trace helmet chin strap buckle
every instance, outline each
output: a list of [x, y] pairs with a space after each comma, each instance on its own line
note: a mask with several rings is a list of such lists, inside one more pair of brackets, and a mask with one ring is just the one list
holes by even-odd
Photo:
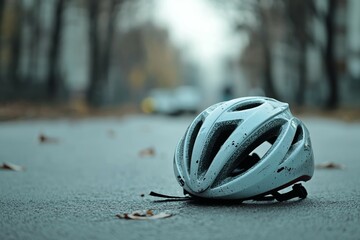
[[277, 192], [272, 192], [271, 194], [277, 201], [281, 202], [289, 200], [295, 198], [305, 199], [307, 196], [307, 192], [305, 188], [299, 183], [298, 184], [294, 184], [292, 188], [293, 188], [292, 190], [286, 193], [282, 194], [276, 191]]

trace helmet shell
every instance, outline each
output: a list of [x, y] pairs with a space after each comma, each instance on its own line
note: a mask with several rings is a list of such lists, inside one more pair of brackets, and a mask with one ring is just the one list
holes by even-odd
[[[246, 97], [219, 103], [208, 108], [199, 114], [193, 121], [177, 145], [174, 156], [174, 173], [179, 184], [190, 194], [198, 197], [220, 199], [248, 199], [268, 193], [275, 190], [279, 190], [299, 181], [306, 181], [312, 178], [314, 170], [314, 160], [309, 132], [303, 123], [290, 112], [288, 104], [266, 97]], [[257, 157], [253, 152], [265, 143], [270, 145], [263, 156]]]

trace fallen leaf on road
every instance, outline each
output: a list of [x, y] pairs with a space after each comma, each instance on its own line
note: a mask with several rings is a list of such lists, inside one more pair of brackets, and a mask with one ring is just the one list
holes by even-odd
[[151, 220], [158, 219], [167, 218], [172, 216], [172, 214], [163, 212], [157, 213], [159, 214], [154, 214], [152, 210], [149, 210], [145, 211], [136, 211], [132, 213], [128, 213], [118, 214], [116, 216], [121, 219], [136, 220]]
[[6, 170], [19, 171], [24, 171], [25, 168], [22, 166], [17, 165], [8, 163], [2, 163], [4, 164], [0, 165], [0, 169]]
[[107, 131], [107, 133], [108, 137], [113, 138], [116, 136], [116, 132], [113, 130], [111, 129]]
[[43, 134], [40, 134], [38, 138], [40, 143], [58, 143], [59, 140], [56, 138], [47, 136]]
[[344, 167], [344, 165], [332, 162], [326, 162], [324, 163], [320, 163], [315, 165], [316, 168], [319, 169], [343, 169]]
[[152, 156], [156, 155], [155, 154], [155, 152], [154, 148], [150, 148], [152, 147], [148, 148], [147, 148], [140, 151], [139, 154], [141, 157]]

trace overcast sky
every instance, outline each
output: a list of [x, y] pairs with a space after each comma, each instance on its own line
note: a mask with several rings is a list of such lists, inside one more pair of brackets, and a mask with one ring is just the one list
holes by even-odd
[[180, 48], [183, 57], [197, 65], [200, 70], [201, 77], [199, 80], [201, 88], [208, 97], [204, 100], [209, 104], [218, 100], [219, 89], [223, 87], [224, 74], [226, 62], [230, 58], [238, 57], [240, 53], [240, 49], [246, 44], [246, 39], [235, 33], [229, 20], [208, 0], [154, 0], [155, 3], [153, 15], [156, 23], [164, 27], [168, 28], [172, 41]]
[[211, 61], [218, 58], [233, 56], [237, 53], [233, 51], [239, 49], [239, 36], [235, 35], [231, 28], [230, 24], [210, 2], [209, 0], [155, 0], [154, 17], [159, 24], [168, 28], [173, 41], [178, 45], [186, 49], [186, 53], [192, 58], [199, 61]]

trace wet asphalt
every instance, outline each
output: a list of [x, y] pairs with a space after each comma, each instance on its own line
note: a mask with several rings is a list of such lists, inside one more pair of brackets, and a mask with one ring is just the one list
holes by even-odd
[[[0, 122], [0, 164], [6, 162], [24, 166], [26, 171], [0, 170], [0, 239], [173, 239], [356, 239], [360, 238], [360, 123], [351, 123], [314, 117], [307, 117], [303, 119], [309, 128], [313, 144], [316, 164], [327, 162], [341, 163], [342, 169], [316, 169], [313, 179], [303, 185], [308, 189], [308, 198], [302, 201], [276, 202], [260, 202], [230, 203], [179, 201], [164, 201], [147, 195], [151, 191], [180, 196], [182, 192], [175, 179], [172, 166], [174, 147], [191, 121], [191, 117], [170, 118], [172, 117], [129, 116], [121, 118], [41, 120], [28, 120], [8, 122]], [[151, 209], [155, 212], [165, 212], [173, 214], [170, 218], [154, 220], [126, 220], [117, 218], [115, 214]], [[43, 142], [38, 138], [43, 135]]]

